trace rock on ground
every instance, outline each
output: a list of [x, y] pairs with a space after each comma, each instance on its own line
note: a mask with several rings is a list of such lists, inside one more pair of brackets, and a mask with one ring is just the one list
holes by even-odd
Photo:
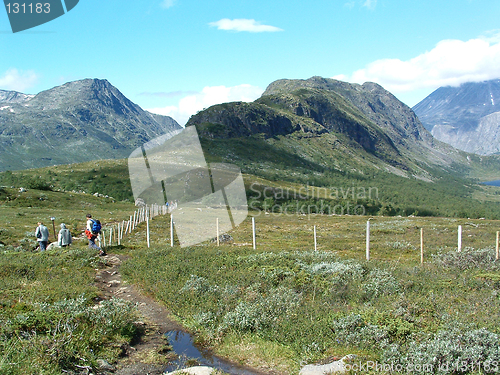
[[194, 366], [196, 367], [192, 367], [180, 370], [176, 370], [176, 371], [164, 374], [165, 375], [178, 375], [182, 374], [199, 375], [211, 375], [214, 369], [210, 367], [206, 366]]

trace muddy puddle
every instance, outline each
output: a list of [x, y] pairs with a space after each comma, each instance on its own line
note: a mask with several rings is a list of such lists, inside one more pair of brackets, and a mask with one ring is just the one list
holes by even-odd
[[180, 357], [165, 369], [167, 373], [176, 370], [192, 366], [185, 363], [189, 363], [194, 359], [198, 365], [209, 366], [232, 375], [260, 375], [261, 373], [253, 371], [244, 367], [229, 362], [215, 356], [209, 351], [194, 344], [191, 335], [185, 332], [175, 330], [177, 331], [170, 331], [165, 334], [168, 338], [169, 343], [173, 347], [173, 351]]

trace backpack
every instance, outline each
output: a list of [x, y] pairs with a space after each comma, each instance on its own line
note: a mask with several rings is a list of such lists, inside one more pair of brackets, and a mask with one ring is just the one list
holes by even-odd
[[101, 224], [99, 220], [92, 220], [92, 233], [96, 235], [100, 233], [101, 229]]

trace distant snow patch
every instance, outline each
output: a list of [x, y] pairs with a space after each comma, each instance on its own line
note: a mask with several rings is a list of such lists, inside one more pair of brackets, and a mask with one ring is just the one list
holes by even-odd
[[14, 112], [14, 110], [9, 106], [2, 106], [4, 107], [0, 107], [0, 110], [5, 110], [9, 109], [10, 112]]

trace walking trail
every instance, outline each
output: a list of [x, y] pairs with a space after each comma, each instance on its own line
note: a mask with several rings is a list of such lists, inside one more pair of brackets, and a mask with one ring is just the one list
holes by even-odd
[[[141, 326], [144, 333], [137, 342], [130, 345], [121, 345], [122, 357], [115, 367], [101, 361], [100, 375], [163, 375], [168, 364], [178, 357], [175, 353], [166, 349], [165, 333], [172, 331], [183, 331], [183, 327], [171, 319], [168, 312], [164, 306], [142, 293], [136, 286], [123, 281], [120, 272], [120, 265], [128, 257], [121, 255], [109, 254], [102, 258], [108, 266], [98, 271], [95, 280], [98, 287], [102, 293], [102, 298], [107, 299], [115, 297], [134, 303], [138, 308], [141, 321], [135, 323]], [[258, 375], [271, 374], [277, 374], [273, 371], [263, 372], [252, 369], [247, 369], [250, 373]], [[243, 368], [235, 364], [235, 368]]]

